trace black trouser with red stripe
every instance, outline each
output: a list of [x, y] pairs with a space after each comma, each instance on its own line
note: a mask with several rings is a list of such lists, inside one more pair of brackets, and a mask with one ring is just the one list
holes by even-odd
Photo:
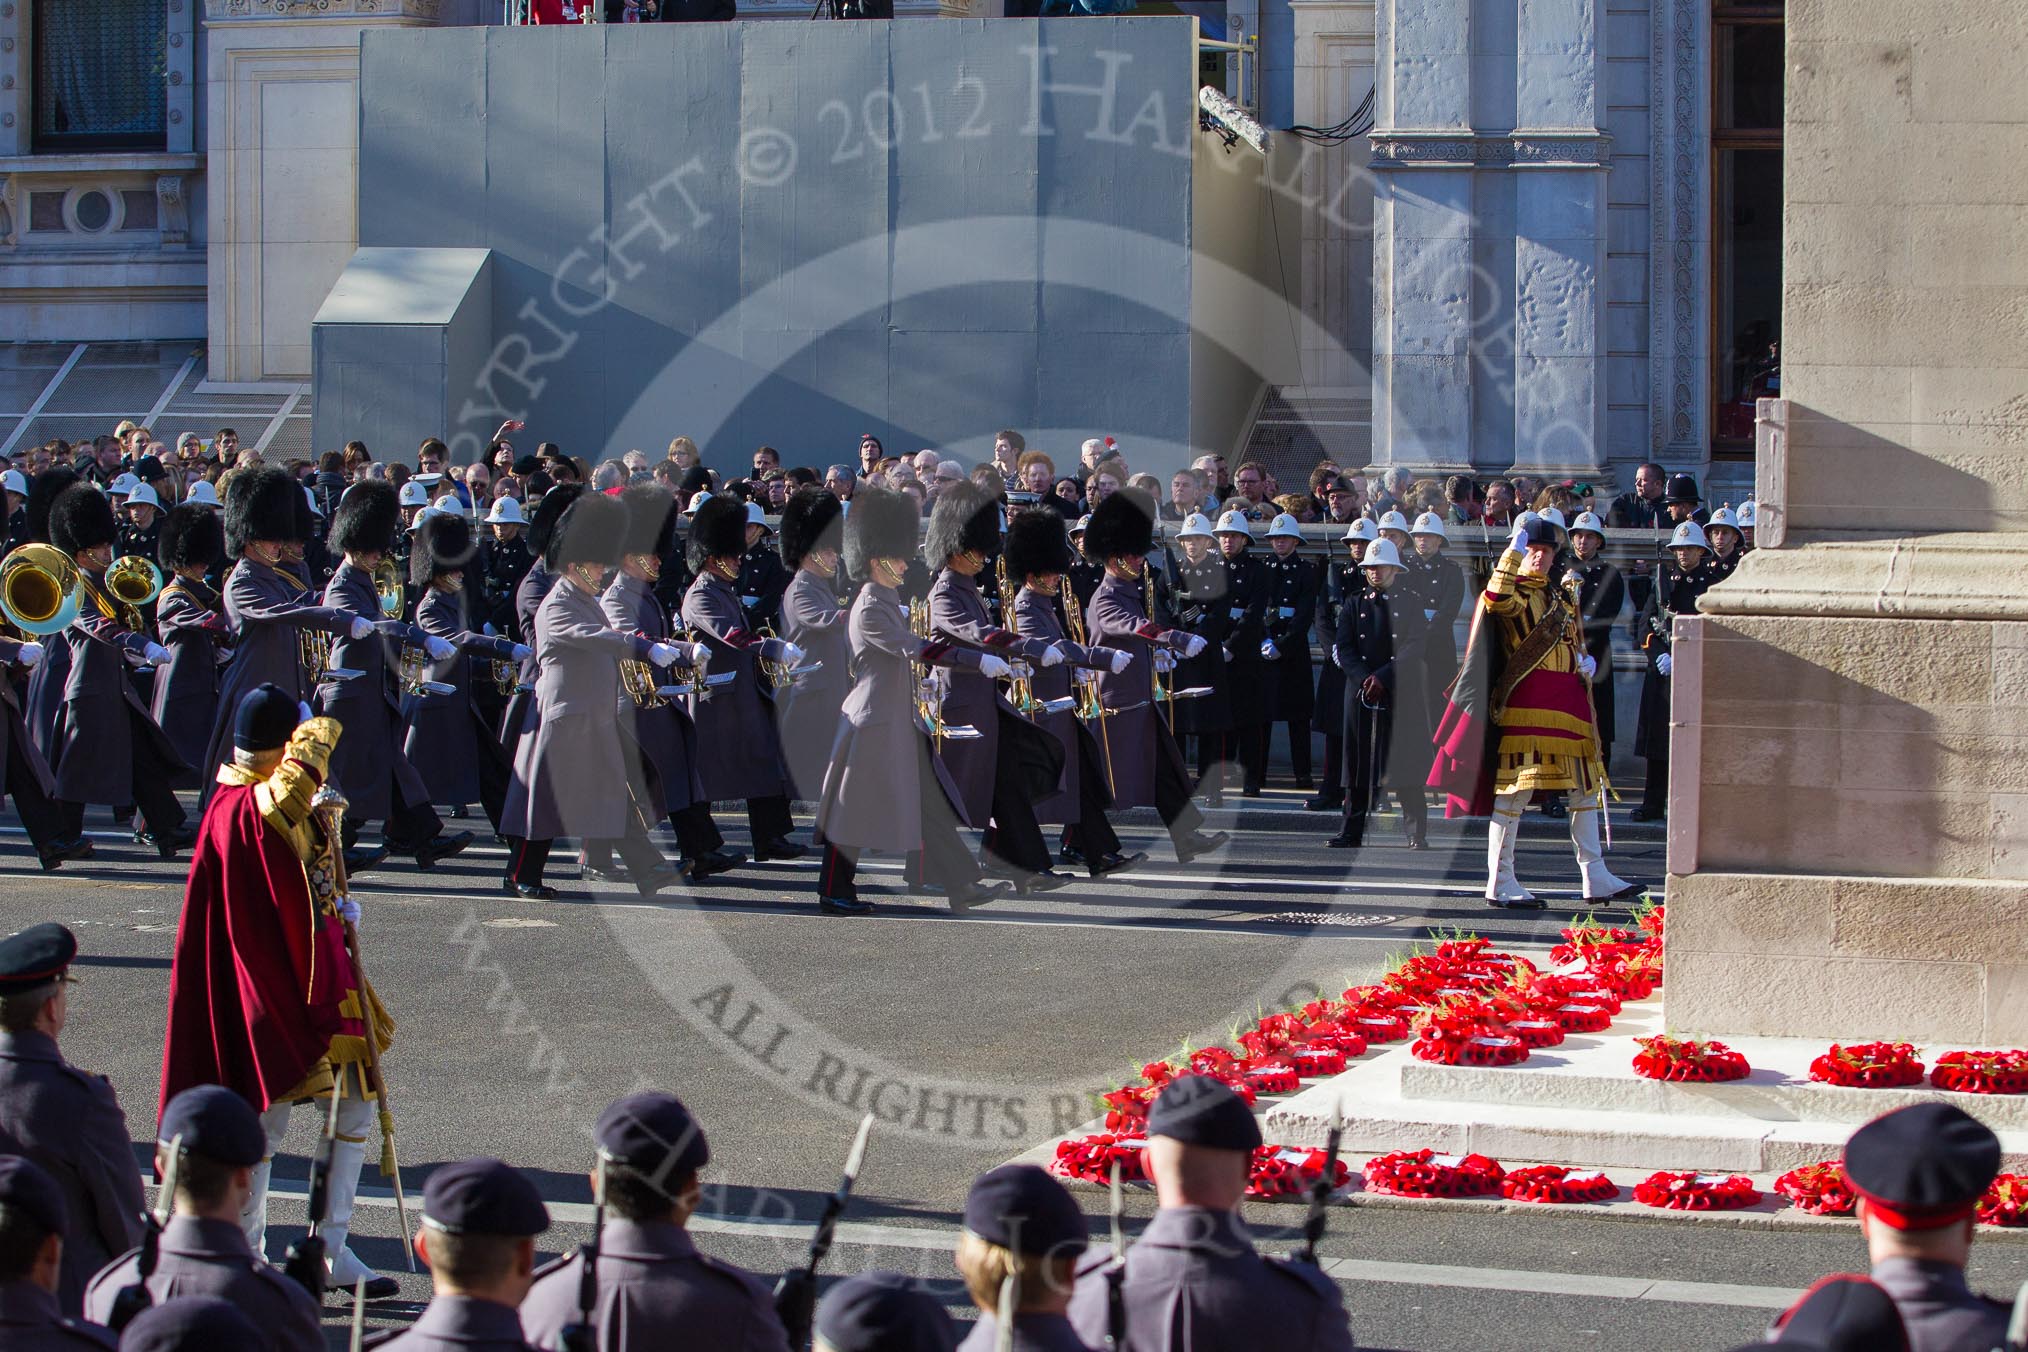
[[[982, 872], [958, 832], [955, 817], [926, 754], [921, 759], [919, 776], [919, 814], [921, 845], [908, 854], [905, 877], [920, 879], [949, 894], [977, 882]], [[821, 830], [816, 834], [824, 850], [820, 874], [820, 896], [841, 900], [856, 900], [856, 870], [861, 847], [841, 845], [823, 837]]]
[[[665, 866], [667, 862], [652, 842], [635, 814], [630, 811], [627, 816], [625, 835], [616, 840], [587, 840], [587, 853], [603, 850], [616, 851], [625, 863], [630, 877], [638, 884]], [[509, 836], [509, 863], [506, 876], [509, 881], [529, 885], [540, 885], [553, 842], [548, 839], [538, 840]]]
[[1066, 845], [1080, 853], [1088, 867], [1101, 858], [1121, 852], [1121, 841], [1105, 814], [1106, 800], [1100, 777], [1101, 767], [1093, 765], [1083, 754], [1083, 737], [1075, 741], [1079, 761], [1077, 769], [1079, 784], [1078, 821], [1066, 827], [1064, 837]]
[[[25, 830], [39, 853], [45, 853], [56, 840], [72, 838], [81, 832], [64, 832], [65, 816], [63, 808], [45, 793], [40, 781], [31, 768], [26, 755], [18, 744], [10, 741], [5, 769], [5, 790], [21, 819]], [[80, 807], [78, 815], [81, 828], [82, 811]]]

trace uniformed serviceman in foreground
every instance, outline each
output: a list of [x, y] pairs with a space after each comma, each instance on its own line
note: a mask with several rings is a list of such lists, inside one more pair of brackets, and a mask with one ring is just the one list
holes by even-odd
[[492, 1158], [474, 1158], [441, 1165], [426, 1180], [422, 1225], [414, 1239], [415, 1250], [432, 1272], [433, 1299], [410, 1328], [368, 1338], [366, 1347], [398, 1349], [402, 1352], [523, 1352], [528, 1346], [517, 1310], [530, 1291], [534, 1275], [535, 1237], [549, 1228], [549, 1215], [533, 1184], [512, 1167]]
[[213, 1297], [182, 1297], [143, 1312], [122, 1333], [118, 1346], [126, 1352], [260, 1352], [269, 1345], [263, 1333], [231, 1302]]
[[1228, 1086], [1203, 1076], [1187, 1076], [1164, 1087], [1149, 1111], [1146, 1158], [1160, 1209], [1124, 1258], [1124, 1274], [1110, 1272], [1117, 1259], [1109, 1254], [1080, 1268], [1070, 1307], [1070, 1320], [1087, 1343], [1102, 1344], [1109, 1326], [1111, 1281], [1118, 1276], [1126, 1326], [1119, 1352], [1301, 1352], [1305, 1349], [1350, 1350], [1354, 1345], [1338, 1288], [1320, 1269], [1303, 1262], [1260, 1256], [1239, 1214], [1253, 1152], [1263, 1141], [1252, 1111]]
[[68, 1014], [69, 966], [79, 951], [74, 934], [59, 924], [40, 924], [0, 941], [0, 1146], [33, 1160], [55, 1178], [63, 1192], [70, 1223], [62, 1254], [57, 1303], [66, 1315], [80, 1313], [86, 1284], [101, 1266], [137, 1241], [144, 1198], [131, 1154], [127, 1122], [107, 1079], [67, 1064], [57, 1045]]
[[955, 1328], [940, 1301], [920, 1288], [914, 1279], [898, 1272], [875, 1271], [848, 1278], [833, 1288], [820, 1303], [816, 1317], [815, 1352], [951, 1352], [956, 1344]]
[[[241, 1096], [220, 1085], [201, 1085], [174, 1096], [161, 1115], [155, 1159], [159, 1176], [177, 1180], [169, 1216], [157, 1243], [155, 1267], [144, 1283], [152, 1305], [187, 1296], [214, 1296], [231, 1302], [264, 1329], [275, 1352], [322, 1352], [318, 1304], [302, 1286], [253, 1251], [241, 1223], [242, 1210], [254, 1197], [254, 1172], [266, 1154], [267, 1137], [258, 1114]], [[85, 1317], [96, 1323], [108, 1323], [122, 1292], [140, 1282], [141, 1249], [134, 1249], [107, 1266], [92, 1281], [85, 1298]]]
[[64, 1316], [56, 1301], [67, 1229], [67, 1213], [61, 1188], [46, 1170], [21, 1156], [0, 1156], [0, 1346], [15, 1352], [62, 1352], [113, 1347], [114, 1339], [106, 1329]]
[[993, 1352], [1000, 1346], [999, 1312], [1005, 1295], [1012, 1308], [1011, 1347], [1017, 1352], [1089, 1352], [1067, 1318], [1079, 1258], [1089, 1246], [1085, 1216], [1063, 1185], [1038, 1166], [1008, 1163], [975, 1179], [966, 1201], [956, 1256], [956, 1266], [981, 1316], [958, 1352]]
[[[702, 1197], [698, 1174], [711, 1156], [703, 1130], [675, 1095], [650, 1091], [630, 1095], [609, 1105], [594, 1127], [599, 1164], [592, 1177], [595, 1190], [602, 1185], [606, 1217], [595, 1239], [597, 1294], [589, 1322], [601, 1352], [645, 1352], [683, 1345], [729, 1352], [787, 1352], [788, 1341], [767, 1286], [746, 1271], [700, 1252], [684, 1226]], [[582, 1320], [583, 1250], [540, 1269], [520, 1311], [527, 1340], [539, 1347], [563, 1351], [565, 1328]]]
[[1913, 1352], [1984, 1352], [2004, 1346], [2010, 1307], [1971, 1292], [1964, 1275], [1974, 1235], [1976, 1206], [1999, 1171], [2002, 1145], [1989, 1128], [1953, 1105], [1929, 1101], [1893, 1111], [1859, 1128], [1846, 1143], [1843, 1172], [1858, 1196], [1857, 1215], [1868, 1248], [1872, 1279], [1892, 1296], [1906, 1326]]

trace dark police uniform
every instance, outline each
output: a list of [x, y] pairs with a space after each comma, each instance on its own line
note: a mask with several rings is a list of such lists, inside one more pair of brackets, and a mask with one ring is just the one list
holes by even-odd
[[[1847, 1142], [1842, 1166], [1871, 1223], [1891, 1231], [1918, 1232], [1962, 1224], [1971, 1215], [1999, 1170], [2002, 1146], [1991, 1130], [1962, 1110], [1944, 1103], [1926, 1102], [1899, 1109], [1862, 1126]], [[2004, 1347], [2010, 1306], [1971, 1292], [1962, 1268], [1954, 1264], [1908, 1256], [1891, 1256], [1872, 1265], [1871, 1278], [1890, 1295], [1901, 1315], [1912, 1352], [1964, 1352]]]
[[1273, 723], [1286, 724], [1296, 786], [1306, 790], [1312, 787], [1311, 725], [1314, 695], [1309, 637], [1320, 593], [1319, 571], [1311, 561], [1294, 552], [1285, 558], [1270, 554], [1259, 564], [1265, 579], [1264, 627], [1267, 639], [1274, 643], [1280, 655], [1266, 666], [1267, 727], [1263, 731], [1263, 751], [1272, 740]]
[[1231, 691], [1232, 751], [1242, 770], [1242, 793], [1257, 797], [1265, 785], [1269, 708], [1262, 694], [1268, 674], [1260, 646], [1267, 636], [1268, 580], [1261, 559], [1250, 550], [1226, 559], [1229, 587], [1227, 604], [1229, 628], [1224, 647]]
[[1699, 599], [1711, 582], [1702, 564], [1695, 570], [1685, 573], [1672, 558], [1659, 563], [1651, 594], [1634, 629], [1636, 642], [1644, 649], [1648, 670], [1642, 689], [1635, 750], [1647, 760], [1642, 800], [1633, 817], [1639, 821], [1663, 816], [1667, 800], [1672, 680], [1662, 671], [1660, 658], [1671, 651], [1673, 616], [1696, 613]]
[[[1429, 628], [1416, 595], [1397, 599], [1398, 582], [1384, 592], [1366, 584], [1362, 575], [1360, 591], [1341, 607], [1333, 652], [1344, 679], [1343, 768], [1344, 812], [1340, 831], [1330, 844], [1354, 848], [1362, 846], [1366, 822], [1381, 788], [1392, 788], [1403, 805], [1405, 833], [1412, 847], [1421, 848], [1426, 833], [1426, 803], [1422, 785], [1428, 770], [1431, 727], [1422, 656]], [[1369, 678], [1385, 688], [1385, 698], [1369, 704], [1362, 691]]]
[[1570, 571], [1580, 582], [1580, 609], [1586, 649], [1597, 665], [1591, 681], [1593, 703], [1600, 740], [1601, 757], [1609, 763], [1616, 729], [1611, 635], [1626, 596], [1626, 581], [1618, 568], [1601, 556], [1594, 556], [1590, 563], [1573, 561]]
[[1225, 601], [1230, 589], [1225, 562], [1214, 546], [1195, 564], [1179, 552], [1174, 565], [1172, 596], [1175, 627], [1205, 639], [1205, 647], [1195, 658], [1177, 655], [1172, 687], [1179, 690], [1204, 687], [1212, 693], [1174, 704], [1174, 734], [1180, 744], [1185, 737], [1195, 737], [1194, 764], [1200, 782], [1222, 758], [1224, 738], [1231, 725], [1231, 687], [1223, 650], [1230, 632], [1230, 620]]
[[[54, 1291], [46, 1289], [25, 1274], [0, 1286], [0, 1346], [12, 1352], [72, 1352], [113, 1347], [115, 1339], [107, 1329], [63, 1316]], [[63, 1193], [53, 1176], [22, 1156], [0, 1156], [0, 1204], [9, 1209], [13, 1226], [38, 1231], [37, 1248], [52, 1234], [66, 1236], [68, 1215]]]
[[778, 629], [781, 622], [781, 601], [791, 576], [769, 538], [765, 536], [743, 552], [733, 585], [750, 627], [757, 630], [763, 627]]
[[[177, 1214], [170, 1216], [157, 1241], [156, 1263], [145, 1284], [153, 1305], [189, 1296], [213, 1296], [230, 1302], [262, 1329], [273, 1352], [321, 1352], [323, 1344], [316, 1301], [302, 1286], [255, 1254], [238, 1222]], [[231, 1090], [217, 1085], [200, 1085], [177, 1094], [164, 1108], [159, 1131], [166, 1142], [181, 1137], [183, 1153], [230, 1167], [254, 1168], [266, 1154], [266, 1134], [253, 1107]], [[132, 1249], [99, 1272], [85, 1292], [85, 1315], [95, 1322], [107, 1322], [122, 1291], [140, 1282], [141, 1249]]]
[[[89, 1278], [111, 1257], [136, 1242], [145, 1202], [130, 1147], [126, 1120], [108, 1081], [66, 1063], [54, 1039], [38, 1031], [0, 1032], [0, 1149], [29, 1158], [54, 1178], [63, 1194], [70, 1222], [64, 1247], [57, 1303], [67, 1314], [79, 1313]], [[0, 941], [0, 994], [25, 994], [62, 978], [77, 952], [76, 938], [62, 925], [41, 924]]]
[[[496, 1159], [474, 1158], [442, 1165], [431, 1174], [425, 1187], [422, 1227], [435, 1232], [531, 1239], [549, 1228], [549, 1215], [533, 1185], [517, 1171]], [[437, 1294], [412, 1326], [366, 1338], [365, 1347], [398, 1349], [402, 1352], [529, 1352], [518, 1310], [499, 1302], [467, 1296]]]

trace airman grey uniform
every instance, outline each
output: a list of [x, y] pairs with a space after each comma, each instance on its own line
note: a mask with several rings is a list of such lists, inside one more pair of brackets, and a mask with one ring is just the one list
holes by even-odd
[[[769, 1289], [747, 1271], [700, 1252], [685, 1229], [669, 1221], [645, 1222], [610, 1219], [600, 1233], [597, 1257], [598, 1291], [593, 1323], [601, 1352], [639, 1352], [690, 1345], [727, 1352], [787, 1352], [787, 1335], [775, 1312]], [[577, 1321], [583, 1257], [576, 1252], [542, 1268], [520, 1310], [525, 1336], [536, 1347], [562, 1350], [562, 1329]]]
[[[159, 1240], [156, 1267], [146, 1283], [155, 1304], [185, 1296], [213, 1296], [230, 1301], [267, 1333], [274, 1352], [323, 1352], [319, 1310], [307, 1291], [286, 1275], [254, 1254], [239, 1223], [177, 1214], [169, 1219]], [[85, 1317], [101, 1324], [107, 1319], [120, 1292], [138, 1280], [139, 1249], [123, 1254], [93, 1279], [85, 1294]]]

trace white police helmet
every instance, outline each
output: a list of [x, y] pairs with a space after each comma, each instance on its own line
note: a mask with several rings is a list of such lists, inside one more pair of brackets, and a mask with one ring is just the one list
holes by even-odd
[[1398, 549], [1391, 540], [1379, 539], [1368, 543], [1361, 561], [1361, 567], [1387, 566], [1399, 568], [1402, 564]]
[[429, 502], [428, 487], [412, 476], [402, 484], [399, 495], [399, 507], [426, 507]]
[[1378, 539], [1378, 528], [1372, 519], [1364, 516], [1352, 520], [1342, 538], [1341, 542], [1360, 544], [1371, 542]]
[[1417, 517], [1410, 532], [1413, 536], [1428, 535], [1447, 540], [1448, 532], [1441, 518], [1434, 511], [1426, 511]]
[[1410, 527], [1407, 519], [1399, 510], [1388, 510], [1379, 519], [1377, 527], [1382, 532], [1392, 530], [1406, 534], [1410, 533]]
[[1606, 534], [1603, 524], [1595, 513], [1587, 511], [1579, 514], [1568, 529], [1573, 533], [1580, 531], [1589, 531], [1597, 535], [1603, 540]]
[[1303, 538], [1301, 528], [1293, 515], [1288, 513], [1282, 513], [1275, 517], [1266, 533], [1269, 538], [1291, 538], [1299, 541]]
[[526, 521], [519, 500], [510, 496], [495, 498], [485, 519], [487, 524], [510, 524], [525, 525]]
[[1218, 520], [1214, 530], [1218, 534], [1243, 534], [1252, 537], [1252, 528], [1245, 515], [1237, 510], [1228, 510]]
[[220, 508], [221, 504], [214, 484], [207, 480], [200, 480], [191, 485], [184, 501], [192, 504]]
[[1754, 528], [1756, 523], [1757, 505], [1754, 501], [1749, 499], [1741, 503], [1736, 514], [1738, 527], [1743, 530]]
[[1667, 546], [1672, 549], [1685, 547], [1710, 548], [1708, 539], [1702, 527], [1693, 520], [1686, 520], [1677, 524]]
[[1707, 529], [1723, 526], [1737, 531], [1739, 527], [1738, 519], [1734, 511], [1728, 507], [1722, 507], [1713, 511], [1707, 524]]
[[1196, 538], [1213, 539], [1215, 535], [1210, 518], [1201, 512], [1192, 512], [1185, 518], [1178, 532], [1178, 538]]

